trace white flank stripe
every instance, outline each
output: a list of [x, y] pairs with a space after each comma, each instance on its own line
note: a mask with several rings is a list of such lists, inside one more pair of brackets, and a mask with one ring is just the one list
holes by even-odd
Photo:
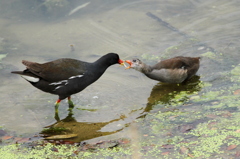
[[[64, 81], [55, 82], [48, 84], [51, 85], [58, 85], [64, 83], [66, 84], [65, 85], [69, 82], [66, 80], [62, 80]], [[67, 83], [65, 83], [65, 82], [66, 82]]]
[[21, 78], [22, 76], [25, 80], [36, 83], [37, 82], [39, 81], [39, 78], [35, 77], [27, 76], [21, 75]]
[[55, 91], [63, 86], [59, 86], [55, 88], [54, 91]]
[[83, 76], [84, 75], [76, 75], [78, 76], [73, 76], [68, 79], [79, 78]]

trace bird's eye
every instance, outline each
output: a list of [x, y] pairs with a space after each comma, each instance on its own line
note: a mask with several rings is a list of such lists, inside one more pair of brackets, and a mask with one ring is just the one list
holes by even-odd
[[135, 58], [133, 61], [134, 62], [136, 62]]

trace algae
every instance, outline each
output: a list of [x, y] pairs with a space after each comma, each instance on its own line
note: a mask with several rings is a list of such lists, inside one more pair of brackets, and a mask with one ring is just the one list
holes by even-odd
[[201, 55], [201, 56], [210, 58], [211, 59], [215, 59], [216, 57], [215, 53], [211, 52], [207, 52], [202, 54]]

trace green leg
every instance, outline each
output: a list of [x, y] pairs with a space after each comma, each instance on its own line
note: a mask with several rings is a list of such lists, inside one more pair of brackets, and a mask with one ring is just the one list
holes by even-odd
[[55, 113], [59, 113], [58, 112], [59, 103], [56, 103], [55, 106]]
[[71, 97], [68, 97], [69, 110], [72, 110], [74, 107], [74, 105], [72, 101], [71, 102]]
[[55, 112], [55, 114], [54, 118], [58, 121], [60, 121], [60, 119], [58, 113], [59, 112]]
[[62, 100], [58, 99], [55, 104], [55, 118], [58, 122], [60, 119], [58, 114], [58, 110], [59, 104], [61, 101]]
[[55, 113], [59, 113], [58, 112], [59, 103], [62, 101], [59, 99], [58, 99], [55, 104]]

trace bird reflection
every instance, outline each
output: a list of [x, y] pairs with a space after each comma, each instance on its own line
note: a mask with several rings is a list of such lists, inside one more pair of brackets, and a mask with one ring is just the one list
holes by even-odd
[[[65, 119], [59, 120], [57, 120], [57, 122], [51, 125], [44, 127], [47, 129], [45, 129], [40, 133], [45, 135], [45, 139], [60, 140], [65, 140], [74, 142], [78, 142], [77, 143], [82, 141], [91, 139], [102, 136], [113, 134], [122, 130], [123, 128], [114, 131], [108, 132], [101, 132], [101, 129], [105, 126], [109, 124], [120, 120], [125, 118], [121, 116], [119, 119], [115, 119], [108, 122], [91, 123], [89, 122], [77, 122], [75, 118], [74, 119], [73, 114], [70, 110], [68, 115]], [[58, 114], [55, 114], [55, 117], [58, 116]]]
[[[73, 115], [71, 108], [68, 115], [65, 119], [60, 120], [58, 114], [55, 114], [55, 118], [57, 122], [49, 126], [47, 130], [42, 131], [42, 134], [47, 135], [46, 139], [60, 140], [65, 140], [74, 142], [78, 142], [112, 134], [123, 130], [123, 127], [117, 130], [109, 132], [101, 132], [101, 129], [105, 126], [111, 123], [127, 118], [125, 115], [121, 116], [117, 119], [112, 120], [107, 122], [92, 123], [86, 122], [77, 122]], [[178, 84], [169, 84], [159, 83], [154, 86], [148, 99], [148, 102], [144, 110], [136, 114], [135, 119], [140, 118], [144, 118], [148, 112], [154, 109], [154, 106], [159, 105], [172, 105], [178, 102], [184, 103], [188, 101], [190, 95], [201, 90], [202, 86], [200, 79], [200, 77], [195, 75], [189, 80], [184, 83]], [[63, 130], [59, 132], [57, 130]]]
[[189, 98], [188, 96], [192, 94], [201, 90], [202, 84], [201, 86], [200, 76], [195, 75], [189, 80], [183, 83], [179, 84], [169, 84], [161, 83], [161, 82], [155, 85], [152, 90], [149, 99], [148, 97], [148, 102], [143, 112], [142, 111], [143, 116], [139, 116], [143, 118], [146, 114], [147, 113], [151, 111], [155, 105], [159, 104], [164, 105], [170, 105], [174, 104], [180, 100], [178, 99], [177, 100], [177, 95], [184, 91], [186, 93], [181, 96], [181, 99], [180, 99], [182, 103], [185, 103]]

